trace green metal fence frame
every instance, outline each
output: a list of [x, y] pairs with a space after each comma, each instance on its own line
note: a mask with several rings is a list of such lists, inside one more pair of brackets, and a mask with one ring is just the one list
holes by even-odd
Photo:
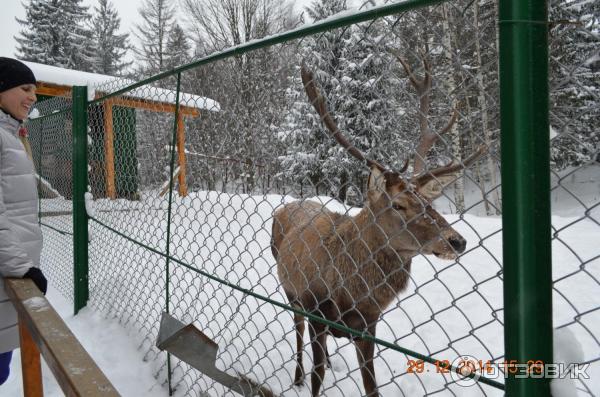
[[[553, 354], [550, 177], [549, 100], [548, 75], [548, 14], [546, 0], [504, 0], [499, 3], [499, 27], [501, 138], [503, 225], [504, 316], [505, 320], [505, 359], [520, 364], [540, 360], [544, 363], [552, 362]], [[509, 374], [506, 383], [506, 394], [510, 396], [550, 396], [550, 379], [518, 379]]]
[[88, 235], [88, 217], [85, 205], [85, 196], [88, 184], [88, 156], [87, 152], [88, 128], [87, 112], [88, 106], [86, 85], [73, 87], [72, 96], [73, 125], [72, 129], [73, 143], [73, 160], [72, 164], [73, 186], [73, 222], [74, 296], [74, 310], [75, 314], [85, 306], [89, 298]]
[[[499, 55], [501, 127], [503, 223], [504, 315], [505, 363], [508, 370], [505, 384], [482, 377], [478, 381], [506, 391], [506, 395], [513, 397], [550, 396], [550, 378], [516, 377], [519, 372], [511, 370], [511, 364], [526, 364], [531, 360], [552, 363], [552, 279], [550, 202], [548, 58], [548, 21], [547, 0], [499, 0]], [[219, 60], [333, 29], [373, 19], [442, 3], [447, 0], [408, 0], [305, 27], [279, 35], [232, 48], [128, 86], [101, 98], [87, 101], [87, 87], [74, 87], [73, 92], [73, 214], [75, 313], [85, 306], [89, 297], [88, 276], [88, 219], [93, 221], [138, 244], [124, 235], [86, 214], [84, 194], [87, 190], [87, 107], [169, 76], [177, 76], [177, 101], [179, 97], [181, 72]], [[166, 258], [167, 282], [166, 308], [168, 312], [168, 275], [171, 262], [181, 265], [206, 277], [269, 303], [355, 335], [430, 363], [436, 363], [434, 359], [331, 322], [260, 295], [196, 269], [164, 253], [145, 247]], [[171, 153], [171, 169], [174, 165], [174, 153]], [[170, 192], [174, 188], [170, 180]]]

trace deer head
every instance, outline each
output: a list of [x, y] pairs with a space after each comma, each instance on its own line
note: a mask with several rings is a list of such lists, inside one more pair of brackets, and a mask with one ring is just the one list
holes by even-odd
[[[458, 164], [451, 163], [445, 166], [432, 169], [426, 167], [425, 159], [438, 134], [431, 133], [426, 119], [429, 106], [429, 90], [431, 86], [430, 64], [424, 60], [426, 75], [421, 82], [414, 75], [405, 61], [398, 57], [420, 97], [420, 113], [421, 139], [416, 151], [413, 175], [409, 177], [402, 175], [408, 169], [408, 159], [400, 171], [393, 171], [374, 160], [367, 158], [345, 138], [327, 109], [325, 100], [318, 90], [312, 73], [302, 64], [301, 75], [307, 96], [329, 131], [339, 144], [347, 150], [350, 154], [370, 167], [371, 171], [369, 176], [367, 198], [365, 206], [373, 218], [371, 223], [373, 231], [382, 237], [389, 246], [399, 253], [412, 256], [416, 253], [432, 254], [444, 259], [453, 259], [465, 250], [466, 242], [432, 206], [432, 201], [439, 197], [447, 184], [455, 179], [456, 172], [469, 165], [484, 153], [485, 148], [481, 147], [466, 160]], [[442, 133], [451, 129], [458, 117], [456, 109]]]

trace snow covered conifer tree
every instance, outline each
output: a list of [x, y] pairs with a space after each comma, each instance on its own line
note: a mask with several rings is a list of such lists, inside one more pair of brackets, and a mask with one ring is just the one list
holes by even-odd
[[[399, 169], [408, 151], [401, 149], [410, 146], [398, 126], [398, 119], [403, 111], [398, 104], [400, 82], [392, 72], [395, 64], [387, 49], [393, 37], [387, 34], [381, 21], [352, 26], [340, 31], [331, 31], [306, 40], [297, 63], [303, 59], [314, 73], [319, 87], [327, 100], [329, 109], [343, 133], [352, 143], [369, 157], [379, 160]], [[287, 95], [290, 111], [281, 127], [280, 136], [288, 153], [281, 157], [283, 168], [289, 170], [285, 176], [301, 186], [304, 194], [305, 186], [309, 183], [313, 185], [317, 194], [330, 194], [353, 205], [361, 205], [362, 197], [348, 198], [348, 191], [361, 191], [368, 175], [368, 170], [351, 157], [335, 141], [324, 127], [309, 103], [300, 80], [299, 72], [294, 72]], [[344, 0], [322, 0], [314, 2], [307, 12], [310, 17], [319, 20], [342, 11], [347, 7]]]
[[139, 12], [142, 20], [141, 23], [136, 25], [137, 32], [133, 33], [139, 38], [141, 44], [141, 48], [135, 50], [140, 62], [140, 68], [143, 73], [152, 74], [166, 70], [166, 58], [168, 37], [174, 22], [174, 8], [172, 0], [144, 0]]
[[25, 20], [16, 19], [23, 27], [20, 31], [19, 36], [14, 37], [18, 43], [16, 56], [22, 59], [28, 61], [54, 65], [65, 65], [68, 61], [62, 52], [58, 32], [51, 21], [59, 20], [60, 0], [32, 0], [25, 6], [26, 12]]
[[187, 63], [190, 59], [191, 46], [187, 38], [185, 32], [176, 22], [169, 33], [165, 53], [165, 63], [166, 69], [172, 69]]
[[22, 59], [51, 65], [87, 71], [91, 70], [92, 49], [91, 32], [83, 25], [89, 18], [88, 8], [81, 5], [82, 0], [31, 0], [26, 6], [26, 18], [22, 20], [16, 19], [24, 27], [16, 38], [18, 43], [17, 56]]
[[[339, 116], [336, 111], [338, 102], [336, 96], [332, 94], [339, 85], [337, 78], [343, 43], [338, 31], [328, 31], [317, 37], [313, 36], [306, 39], [295, 61], [297, 66], [290, 78], [290, 88], [285, 92], [291, 110], [281, 125], [279, 137], [283, 142], [286, 152], [281, 158], [283, 177], [288, 183], [292, 182], [300, 194], [304, 195], [309, 184], [316, 194], [329, 194], [338, 195], [339, 181], [346, 167], [344, 163], [350, 160], [341, 156], [335, 156], [335, 160], [343, 162], [341, 164], [333, 161], [325, 165], [326, 159], [341, 150], [324, 127], [308, 101], [300, 77], [299, 66], [304, 60], [313, 72], [323, 93], [327, 98], [329, 108], [334, 116]], [[346, 0], [315, 0], [305, 11], [315, 22], [347, 9]], [[346, 136], [352, 140], [351, 131], [345, 131]]]
[[99, 0], [98, 4], [94, 9], [94, 15], [91, 21], [91, 28], [95, 51], [92, 61], [94, 72], [110, 75], [118, 76], [123, 74], [124, 69], [132, 64], [123, 60], [127, 52], [130, 47], [128, 43], [128, 34], [119, 34], [120, 25], [121, 21], [112, 3], [108, 0]]
[[571, 166], [581, 165], [597, 158], [600, 145], [600, 134], [597, 121], [600, 120], [600, 69], [594, 68], [591, 60], [598, 55], [599, 47], [600, 27], [600, 6], [598, 2], [582, 0], [563, 1], [550, 7], [550, 21], [558, 21], [551, 25], [549, 30], [550, 52], [550, 101], [551, 105], [550, 124], [558, 134], [551, 142], [551, 159], [553, 167], [558, 170]]
[[61, 4], [62, 6], [62, 13], [65, 22], [64, 26], [64, 30], [67, 35], [64, 46], [66, 54], [69, 60], [68, 67], [79, 70], [88, 71], [93, 71], [92, 61], [94, 56], [94, 51], [92, 36], [92, 32], [85, 26], [86, 22], [90, 20], [90, 15], [88, 11], [88, 7], [81, 5], [83, 0], [63, 0]]

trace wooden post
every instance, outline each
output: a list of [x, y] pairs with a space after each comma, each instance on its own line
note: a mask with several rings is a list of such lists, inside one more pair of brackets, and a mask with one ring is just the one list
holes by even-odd
[[22, 374], [24, 397], [43, 397], [43, 389], [41, 369], [41, 358], [40, 353], [23, 320], [19, 316], [19, 328], [20, 342]]
[[106, 185], [106, 196], [111, 199], [116, 199], [115, 177], [114, 138], [113, 113], [112, 108], [113, 105], [111, 100], [106, 100], [103, 105], [104, 109], [104, 129], [105, 163]]
[[178, 163], [180, 170], [178, 177], [179, 187], [179, 193], [180, 197], [185, 197], [188, 193], [186, 179], [186, 165], [185, 144], [185, 140], [184, 121], [183, 114], [180, 112], [177, 119], [177, 143], [178, 159]]
[[[41, 353], [47, 365], [54, 375], [65, 396], [100, 397], [119, 397], [118, 392], [98, 367], [55, 310], [30, 279], [24, 279], [4, 278], [5, 292], [11, 300], [18, 314], [19, 320], [23, 366], [27, 367], [24, 371], [23, 376], [25, 389], [25, 397], [42, 397], [40, 363], [39, 353]], [[35, 385], [41, 385], [36, 390]]]

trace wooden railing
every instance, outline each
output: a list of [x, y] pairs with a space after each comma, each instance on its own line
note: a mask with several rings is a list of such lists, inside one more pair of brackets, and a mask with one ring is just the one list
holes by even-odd
[[103, 397], [119, 396], [119, 394], [51, 305], [31, 280], [27, 279], [5, 279], [5, 286], [6, 291], [18, 313], [23, 377], [24, 397], [43, 397], [40, 352], [66, 396]]

